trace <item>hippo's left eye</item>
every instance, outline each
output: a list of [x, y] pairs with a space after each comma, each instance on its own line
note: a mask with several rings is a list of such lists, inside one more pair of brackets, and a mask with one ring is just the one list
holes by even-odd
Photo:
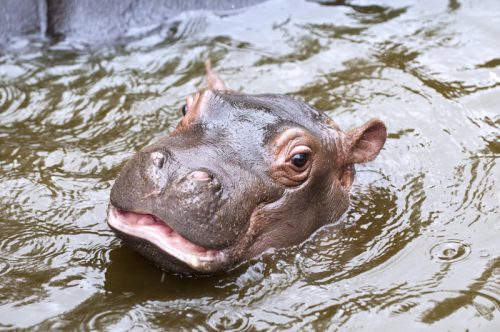
[[309, 155], [305, 153], [298, 153], [294, 155], [293, 155], [291, 159], [292, 164], [297, 167], [300, 168], [304, 167], [307, 163], [309, 159]]
[[308, 146], [304, 145], [295, 146], [290, 152], [288, 159], [288, 165], [290, 166], [290, 170], [294, 173], [302, 173], [308, 169], [311, 163], [311, 157], [312, 151]]
[[270, 175], [276, 180], [287, 187], [295, 187], [303, 183], [308, 179], [310, 174], [318, 163], [317, 151], [319, 150], [319, 144], [315, 138], [307, 131], [301, 128], [292, 127], [285, 130], [275, 137], [271, 144], [271, 155], [274, 159], [269, 169]]

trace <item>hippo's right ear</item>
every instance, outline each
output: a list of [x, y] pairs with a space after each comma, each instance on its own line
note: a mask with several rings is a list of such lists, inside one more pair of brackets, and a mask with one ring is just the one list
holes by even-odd
[[387, 135], [387, 130], [385, 124], [381, 121], [377, 119], [371, 119], [366, 123], [359, 127], [351, 129], [346, 132], [347, 144], [347, 159], [350, 164], [359, 163], [363, 163], [374, 160], [384, 145]]
[[229, 90], [225, 84], [225, 83], [216, 72], [212, 70], [211, 62], [212, 61], [208, 60], [205, 63], [206, 75], [206, 79], [208, 86], [208, 88], [212, 90], [223, 91], [229, 91]]

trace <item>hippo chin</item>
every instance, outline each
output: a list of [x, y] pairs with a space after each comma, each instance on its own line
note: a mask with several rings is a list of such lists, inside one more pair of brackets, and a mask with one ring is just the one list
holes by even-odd
[[386, 126], [375, 118], [360, 127], [344, 132], [326, 115], [305, 103], [284, 95], [274, 94], [249, 95], [230, 91], [207, 63], [208, 88], [186, 99], [185, 114], [175, 130], [168, 136], [137, 152], [125, 166], [111, 191], [108, 225], [130, 246], [161, 268], [175, 273], [205, 275], [225, 271], [271, 248], [280, 248], [302, 242], [321, 226], [336, 221], [348, 208], [349, 192], [355, 173], [354, 164], [373, 160], [384, 145], [386, 138]]

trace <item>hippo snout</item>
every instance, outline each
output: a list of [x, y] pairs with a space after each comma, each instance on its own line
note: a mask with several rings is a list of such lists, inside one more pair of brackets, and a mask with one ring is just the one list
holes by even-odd
[[232, 244], [239, 234], [240, 230], [238, 227], [227, 228], [227, 222], [220, 212], [227, 200], [221, 183], [217, 176], [206, 170], [196, 170], [190, 172], [177, 181], [173, 181], [165, 192], [165, 195], [159, 205], [162, 206], [168, 205], [169, 209], [160, 209], [156, 214], [165, 221], [179, 233], [198, 245], [209, 248], [224, 248]]

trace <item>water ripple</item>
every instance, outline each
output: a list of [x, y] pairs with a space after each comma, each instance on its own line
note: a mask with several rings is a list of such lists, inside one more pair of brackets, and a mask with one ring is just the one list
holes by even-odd
[[0, 86], [0, 119], [3, 125], [5, 125], [14, 121], [21, 121], [25, 119], [30, 115], [25, 112], [19, 112], [19, 109], [25, 108], [29, 102], [29, 98], [27, 93], [21, 89], [13, 85], [7, 86]]
[[207, 323], [209, 327], [217, 331], [223, 330], [226, 331], [244, 331], [251, 330], [252, 326], [249, 323], [249, 319], [242, 313], [231, 308], [229, 309], [221, 309], [215, 310], [210, 313], [207, 318]]
[[0, 276], [8, 273], [11, 269], [11, 264], [7, 261], [3, 259], [1, 260], [0, 261]]

